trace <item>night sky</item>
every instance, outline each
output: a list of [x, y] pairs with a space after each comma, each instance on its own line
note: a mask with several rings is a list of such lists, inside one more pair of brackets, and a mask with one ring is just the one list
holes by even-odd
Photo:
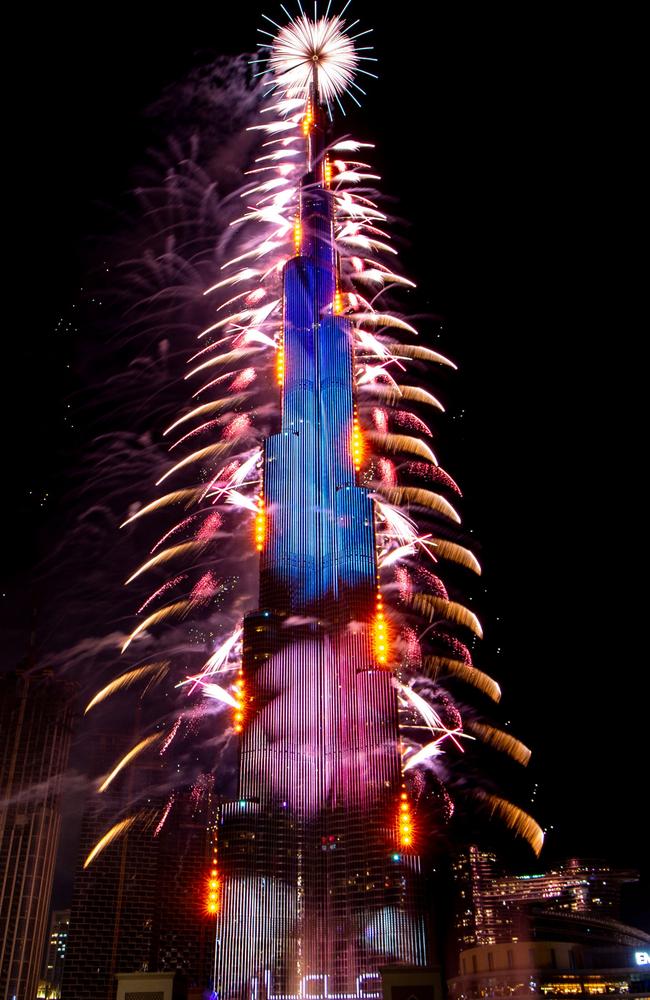
[[[487, 636], [479, 663], [501, 682], [510, 728], [535, 751], [528, 781], [539, 786], [532, 810], [549, 832], [542, 864], [575, 854], [643, 867], [648, 886], [647, 825], [641, 815], [648, 788], [647, 691], [637, 578], [644, 570], [636, 556], [644, 520], [632, 501], [639, 490], [638, 459], [624, 444], [637, 419], [633, 411], [634, 327], [627, 316], [615, 227], [616, 126], [606, 99], [606, 70], [597, 84], [574, 55], [592, 30], [536, 9], [515, 13], [436, 5], [384, 8], [353, 0], [363, 28], [372, 25], [381, 80], [369, 82], [364, 111], [351, 115], [345, 129], [378, 145], [373, 158], [399, 218], [402, 267], [419, 285], [409, 309], [443, 316], [441, 345], [461, 370], [446, 389], [447, 415], [439, 421], [436, 448], [442, 464], [464, 488], [463, 521], [479, 544], [484, 576], [476, 602]], [[8, 146], [12, 177], [5, 195], [10, 222], [5, 237], [13, 268], [4, 296], [15, 309], [5, 332], [3, 523], [5, 527], [2, 591], [8, 617], [3, 670], [26, 654], [35, 607], [37, 655], [65, 647], [66, 622], [39, 636], [39, 611], [55, 581], [41, 586], [37, 567], [66, 527], [66, 499], [77, 486], [78, 466], [93, 431], [75, 409], [94, 349], [74, 312], [87, 277], [151, 140], [151, 122], [143, 113], [166, 87], [215, 54], [251, 50], [261, 21], [258, 4], [245, 1], [229, 5], [181, 6], [173, 16], [152, 5], [113, 4], [102, 14], [51, 9], [32, 27], [13, 98], [17, 111]], [[647, 891], [639, 890], [629, 912], [647, 924]]]

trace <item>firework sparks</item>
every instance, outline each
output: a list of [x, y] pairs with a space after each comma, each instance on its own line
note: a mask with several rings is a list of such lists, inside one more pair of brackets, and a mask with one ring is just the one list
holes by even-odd
[[154, 591], [143, 603], [138, 609], [137, 613], [139, 614], [147, 607], [157, 599], [172, 589], [185, 579], [186, 579], [186, 574], [181, 574], [167, 581]]
[[419, 438], [398, 434], [379, 434], [375, 432], [369, 432], [367, 436], [371, 442], [379, 449], [393, 454], [406, 453], [425, 459], [434, 465], [438, 464], [436, 457], [428, 445]]
[[437, 512], [455, 522], [460, 524], [460, 516], [443, 496], [425, 489], [405, 486], [398, 487], [380, 488], [380, 492], [390, 503], [400, 506], [407, 503], [417, 505]]
[[139, 567], [125, 582], [126, 586], [129, 584], [143, 573], [172, 559], [180, 556], [184, 556], [196, 550], [197, 546], [201, 546], [205, 543], [202, 541], [193, 540], [163, 550]]
[[459, 496], [463, 496], [459, 487], [455, 482], [444, 470], [439, 467], [434, 467], [426, 463], [412, 462], [408, 462], [405, 466], [405, 471], [412, 475], [432, 481], [437, 482], [447, 487]]
[[213, 682], [207, 682], [202, 680], [198, 682], [200, 683], [202, 693], [205, 697], [219, 701], [233, 708], [238, 709], [239, 703], [227, 690]]
[[473, 721], [469, 724], [471, 729], [482, 741], [500, 751], [505, 753], [524, 766], [528, 764], [532, 752], [522, 743], [511, 735], [491, 726]]
[[411, 576], [408, 570], [405, 566], [398, 566], [395, 571], [395, 576], [401, 600], [405, 601], [412, 596], [413, 590], [413, 585]]
[[182, 722], [183, 717], [181, 714], [174, 724], [168, 735], [165, 739], [159, 752], [161, 756], [164, 755], [177, 734]]
[[222, 525], [223, 521], [222, 515], [217, 510], [207, 516], [198, 529], [195, 536], [195, 541], [202, 544], [206, 544], [213, 539]]
[[162, 830], [172, 808], [175, 800], [174, 794], [172, 794], [169, 799], [162, 813], [160, 820], [153, 833], [154, 838], [158, 836]]
[[468, 609], [456, 602], [448, 601], [434, 595], [422, 594], [416, 594], [412, 602], [414, 609], [433, 622], [439, 618], [445, 618], [454, 623], [466, 627], [479, 638], [483, 637], [482, 628], [475, 614]]
[[145, 750], [163, 738], [161, 733], [155, 733], [143, 739], [124, 755], [105, 779], [101, 783], [97, 789], [100, 793], [105, 791], [116, 777], [125, 767]]
[[108, 684], [95, 694], [84, 710], [84, 714], [108, 697], [116, 692], [127, 688], [145, 677], [152, 678], [152, 674], [158, 681], [168, 672], [170, 661], [166, 660], [143, 665], [126, 672]]
[[212, 571], [206, 571], [197, 582], [192, 589], [190, 596], [192, 601], [202, 602], [210, 600], [218, 591], [220, 584], [219, 580], [215, 576]]
[[251, 385], [251, 384], [255, 379], [257, 374], [254, 368], [246, 368], [237, 374], [231, 384], [231, 390], [234, 392], [239, 392]]
[[434, 656], [425, 657], [424, 666], [435, 680], [440, 674], [448, 673], [475, 687], [496, 702], [501, 700], [501, 691], [499, 686], [494, 680], [477, 668], [464, 662], [444, 657]]
[[479, 798], [484, 800], [489, 807], [492, 815], [497, 815], [511, 829], [519, 836], [527, 840], [536, 855], [540, 854], [544, 840], [544, 834], [538, 823], [526, 812], [507, 800], [495, 795], [482, 792], [478, 794]]
[[[236, 561], [262, 550], [274, 527], [275, 510], [264, 508], [264, 434], [280, 412], [288, 366], [283, 314], [285, 265], [300, 252], [307, 234], [300, 211], [301, 187], [306, 166], [329, 189], [333, 213], [333, 245], [338, 265], [334, 293], [323, 315], [345, 317], [354, 353], [354, 424], [345, 444], [354, 454], [356, 471], [374, 505], [380, 585], [399, 600], [391, 644], [395, 649], [399, 712], [419, 721], [409, 725], [404, 770], [424, 787], [445, 747], [473, 738], [464, 731], [459, 711], [444, 691], [444, 681], [455, 677], [497, 701], [501, 691], [492, 679], [472, 665], [468, 647], [451, 632], [466, 629], [480, 639], [482, 628], [474, 612], [451, 598], [443, 579], [422, 565], [426, 560], [444, 575], [447, 561], [479, 574], [482, 569], [471, 550], [443, 536], [456, 533], [461, 517], [449, 500], [462, 496], [458, 485], [439, 465], [430, 444], [433, 433], [427, 422], [445, 411], [439, 399], [417, 382], [426, 363], [454, 369], [455, 363], [426, 345], [427, 329], [413, 326], [413, 317], [393, 312], [393, 299], [414, 283], [397, 272], [388, 221], [379, 204], [371, 165], [353, 158], [366, 145], [346, 137], [310, 156], [312, 133], [322, 128], [317, 95], [329, 105], [359, 91], [354, 79], [369, 58], [341, 17], [310, 18], [302, 12], [261, 44], [268, 74], [275, 78], [274, 97], [252, 129], [264, 142], [242, 194], [244, 206], [227, 228], [223, 256], [208, 263], [221, 270], [205, 281], [205, 313], [186, 375], [190, 405], [164, 432], [182, 435], [170, 446], [177, 461], [158, 478], [157, 487], [173, 476], [189, 484], [129, 512], [125, 526], [177, 506], [183, 511], [152, 547], [149, 558], [128, 577], [129, 584], [175, 560], [184, 570], [161, 585], [140, 605], [139, 613], [187, 579], [185, 597], [149, 614], [129, 635], [121, 649], [158, 624], [175, 622], [174, 641], [190, 614], [200, 621], [191, 640], [206, 647], [227, 621], [228, 633], [198, 671], [192, 659], [182, 664], [182, 696], [197, 695], [196, 708], [184, 708], [186, 738], [211, 699], [243, 713], [239, 687], [236, 698], [217, 676], [239, 670], [237, 684], [243, 685], [241, 608], [251, 593], [230, 591], [228, 581], [206, 566], [209, 558]], [[484, 742], [522, 761], [528, 749], [501, 730], [476, 722], [473, 732]], [[101, 690], [89, 707], [143, 675], [136, 668]], [[181, 730], [180, 714], [159, 750], [163, 755]], [[142, 740], [117, 766], [116, 774], [149, 745]], [[173, 802], [171, 798], [155, 832], [159, 834]], [[235, 553], [231, 539], [247, 537]], [[257, 530], [247, 530], [252, 514]], [[420, 747], [418, 729], [427, 733]]]
[[288, 98], [306, 98], [316, 73], [320, 91], [324, 100], [330, 102], [345, 92], [349, 93], [355, 74], [359, 69], [360, 57], [351, 38], [345, 32], [345, 21], [339, 17], [311, 20], [303, 14], [279, 31], [273, 42], [268, 62], [280, 86]]
[[104, 849], [117, 838], [124, 834], [136, 821], [140, 814], [136, 814], [115, 824], [97, 843], [89, 853], [84, 862], [83, 867], [87, 868]]
[[187, 609], [190, 602], [186, 599], [167, 606], [153, 613], [144, 621], [138, 625], [126, 639], [121, 648], [123, 654], [135, 638], [152, 626], [180, 614]]
[[131, 515], [122, 523], [121, 527], [124, 527], [148, 513], [158, 510], [168, 505], [183, 501], [190, 503], [198, 497], [202, 493], [201, 488], [194, 488], [178, 490], [168, 494], [153, 501], [141, 508]]

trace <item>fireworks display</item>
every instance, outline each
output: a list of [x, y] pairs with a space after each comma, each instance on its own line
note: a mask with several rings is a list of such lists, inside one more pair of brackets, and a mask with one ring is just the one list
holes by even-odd
[[[492, 725], [471, 702], [473, 691], [499, 701], [499, 685], [473, 663], [474, 640], [482, 638], [482, 624], [461, 596], [481, 568], [462, 531], [458, 484], [440, 465], [432, 446], [436, 419], [445, 409], [430, 389], [436, 370], [454, 370], [454, 363], [426, 344], [427, 334], [400, 311], [399, 291], [414, 284], [400, 273], [369, 145], [325, 127], [319, 116], [319, 98], [331, 119], [343, 96], [357, 102], [361, 89], [355, 78], [373, 58], [343, 14], [310, 18], [302, 12], [282, 27], [267, 19], [260, 55], [255, 61], [263, 96], [248, 133], [258, 144], [237, 215], [225, 212], [214, 238], [218, 247], [199, 295], [205, 321], [196, 331], [197, 347], [185, 340], [187, 404], [163, 432], [169, 459], [156, 476], [156, 494], [144, 494], [129, 508], [122, 527], [141, 557], [125, 576], [139, 613], [121, 644], [123, 669], [89, 701], [87, 712], [118, 692], [138, 686], [155, 699], [167, 683], [165, 711], [117, 762], [99, 790], [146, 751], [167, 755], [192, 741], [203, 723], [220, 732], [220, 748], [238, 744], [259, 711], [244, 668], [246, 639], [243, 619], [256, 605], [258, 553], [265, 568], [279, 529], [279, 515], [267, 496], [269, 441], [297, 405], [285, 395], [292, 359], [285, 320], [287, 263], [323, 252], [313, 241], [309, 212], [321, 194], [331, 213], [333, 243], [328, 248], [335, 280], [330, 300], [321, 307], [322, 329], [344, 330], [351, 343], [353, 405], [349, 427], [335, 447], [352, 462], [357, 486], [370, 503], [375, 562], [374, 605], [347, 624], [351, 644], [368, 624], [374, 663], [393, 678], [388, 693], [397, 714], [400, 779], [397, 809], [400, 847], [426, 853], [427, 808], [443, 821], [462, 803], [500, 820], [539, 852], [542, 834], [532, 817], [489, 791], [489, 778], [462, 771], [469, 746], [477, 741], [525, 766], [531, 754], [518, 740]], [[87, 863], [138, 819], [134, 815], [113, 824], [88, 857]], [[284, 624], [309, 630], [309, 601], [305, 600]], [[162, 805], [153, 825], [158, 833], [174, 804], [173, 794]], [[290, 711], [309, 712], [284, 691]], [[368, 712], [375, 711], [375, 695], [368, 689]], [[188, 779], [179, 763], [176, 778], [180, 785]], [[207, 910], [216, 912], [216, 887]], [[219, 759], [210, 765], [219, 780]]]
[[[175, 489], [140, 503], [124, 524], [178, 509], [183, 517], [164, 529], [149, 556], [127, 579], [128, 585], [170, 566], [174, 572], [143, 597], [137, 622], [122, 646], [124, 653], [143, 635], [155, 635], [160, 652], [165, 655], [164, 625], [204, 611], [219, 588], [218, 576], [206, 565], [220, 565], [219, 531], [237, 532], [245, 551], [253, 538], [259, 550], [264, 532], [263, 501], [259, 492], [263, 415], [279, 408], [268, 388], [274, 370], [282, 381], [282, 269], [293, 254], [300, 179], [305, 168], [301, 147], [309, 120], [309, 92], [316, 71], [322, 97], [328, 104], [353, 86], [361, 58], [341, 16], [312, 22], [303, 14], [276, 33], [265, 51], [276, 80], [258, 123], [249, 126], [261, 135], [260, 151], [242, 195], [243, 213], [232, 222], [234, 255], [222, 263], [216, 280], [204, 291], [216, 318], [198, 333], [201, 350], [190, 355], [187, 379], [198, 405], [190, 406], [167, 429], [173, 461], [158, 478], [157, 485], [172, 483]], [[377, 553], [385, 589], [402, 597], [390, 614], [401, 629], [427, 630], [422, 655], [445, 666], [439, 677], [452, 674], [485, 689], [481, 671], [444, 656], [445, 648], [434, 649], [439, 636], [426, 625], [449, 622], [480, 637], [482, 629], [475, 614], [449, 596], [445, 583], [421, 564], [431, 559], [442, 571], [449, 560], [480, 574], [476, 556], [457, 540], [460, 517], [449, 499], [460, 492], [424, 440], [432, 433], [422, 417], [406, 404], [444, 409], [428, 388], [431, 377], [426, 364], [452, 366], [451, 361], [416, 340], [421, 334], [405, 317], [378, 304], [398, 286], [413, 285], [393, 265], [394, 250], [368, 161], [368, 145], [347, 137], [329, 142], [323, 157], [327, 185], [332, 193], [340, 284], [336, 310], [349, 318], [355, 342], [356, 407], [351, 447], [360, 481], [374, 492], [377, 523]], [[178, 685], [188, 696], [228, 701], [227, 685], [233, 683], [240, 658], [239, 644], [231, 637]], [[136, 682], [161, 663], [129, 670], [95, 695], [89, 708], [122, 687]], [[265, 391], [251, 392], [251, 384], [262, 376]], [[431, 755], [414, 755], [408, 765], [417, 759], [432, 767]], [[493, 746], [488, 727], [474, 727]], [[226, 689], [213, 681], [217, 673], [226, 681]], [[412, 384], [415, 376], [424, 379], [426, 387]], [[433, 492], [426, 483], [434, 483], [444, 492]], [[416, 586], [404, 583], [415, 572]]]

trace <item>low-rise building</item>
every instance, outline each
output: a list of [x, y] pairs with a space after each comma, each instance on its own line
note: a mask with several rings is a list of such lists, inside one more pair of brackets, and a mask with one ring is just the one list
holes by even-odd
[[548, 998], [608, 996], [612, 1000], [650, 1000], [650, 935], [626, 927], [629, 944], [613, 943], [619, 932], [614, 933], [609, 943], [604, 942], [602, 931], [594, 945], [583, 940], [532, 940], [480, 946], [462, 950], [460, 954], [461, 974], [448, 980], [450, 1000], [489, 1000], [495, 998], [530, 1000], [534, 997]]

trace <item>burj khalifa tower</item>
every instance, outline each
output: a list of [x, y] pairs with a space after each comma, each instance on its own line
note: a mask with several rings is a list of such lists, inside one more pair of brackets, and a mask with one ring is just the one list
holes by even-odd
[[260, 572], [259, 609], [245, 617], [243, 662], [238, 683], [242, 699], [237, 799], [222, 805], [218, 826], [220, 896], [215, 957], [217, 993], [224, 999], [278, 996], [380, 996], [379, 967], [387, 963], [426, 964], [427, 956], [425, 922], [419, 897], [420, 867], [408, 793], [402, 777], [397, 701], [391, 660], [390, 623], [384, 609], [377, 567], [374, 501], [359, 477], [363, 445], [355, 403], [352, 322], [343, 312], [333, 224], [333, 199], [323, 87], [327, 71], [314, 44], [301, 124], [301, 155], [304, 164], [294, 228], [294, 254], [284, 266], [282, 338], [278, 366], [282, 400], [281, 428], [264, 442], [262, 475], [263, 491], [257, 525]]

